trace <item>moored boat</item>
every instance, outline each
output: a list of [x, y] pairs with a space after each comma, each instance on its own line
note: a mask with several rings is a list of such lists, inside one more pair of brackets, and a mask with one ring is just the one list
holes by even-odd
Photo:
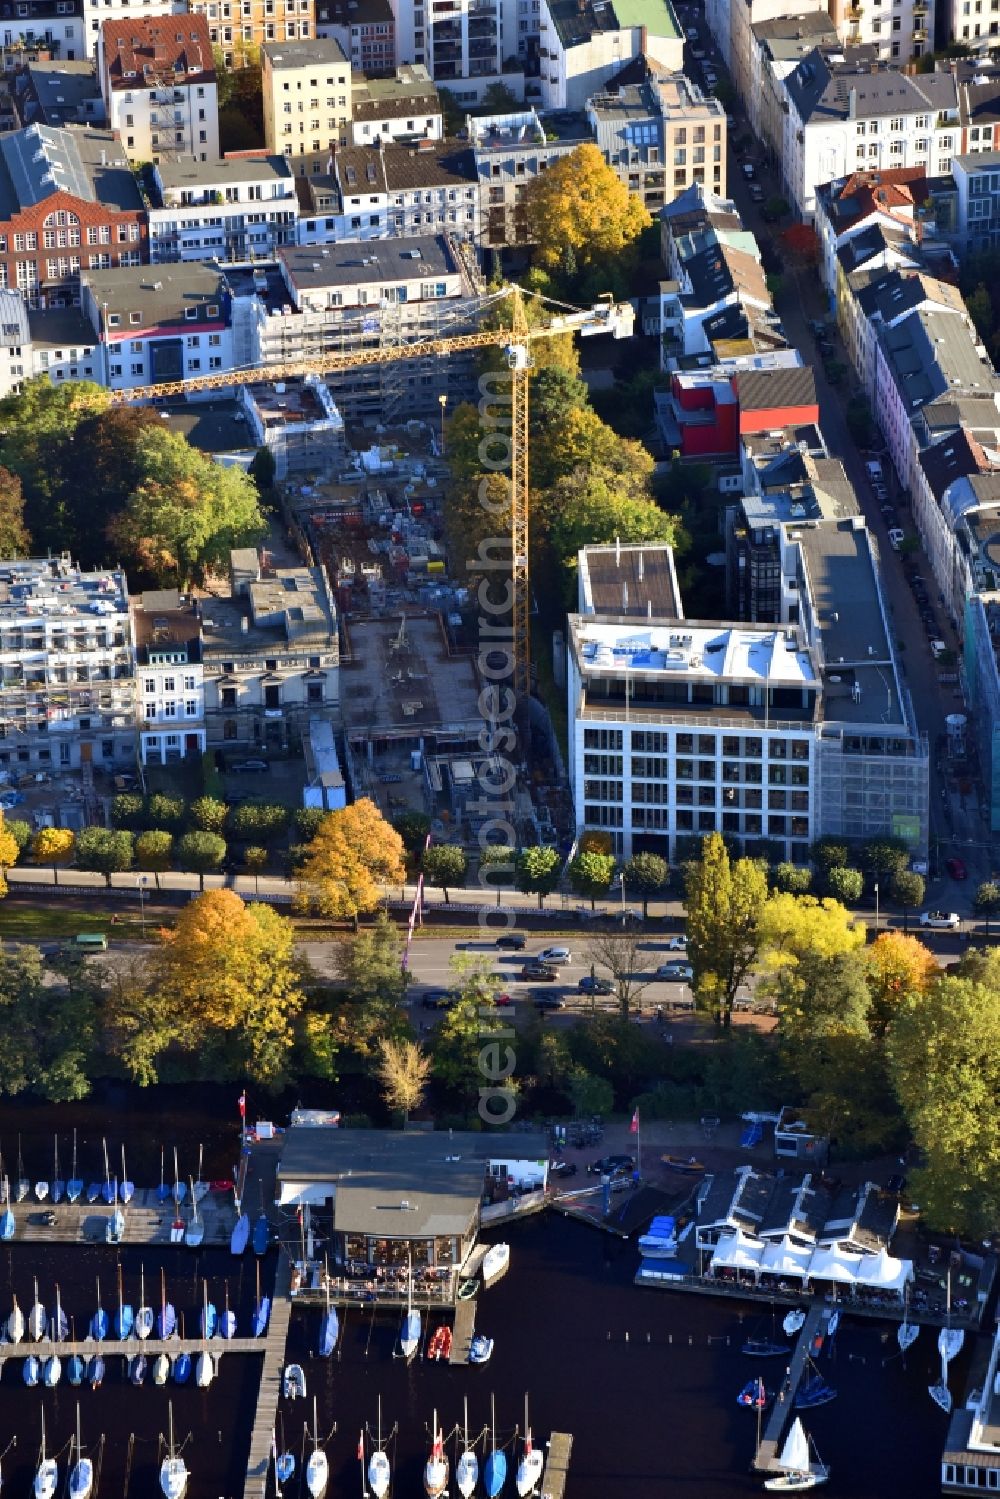
[[160, 1466], [159, 1480], [161, 1492], [165, 1499], [183, 1499], [187, 1489], [189, 1475], [185, 1462], [176, 1449], [174, 1439], [172, 1401], [169, 1406], [169, 1430], [168, 1451]]
[[286, 1399], [306, 1398], [306, 1381], [304, 1372], [300, 1364], [294, 1363], [286, 1366], [283, 1378], [283, 1394]]
[[443, 1361], [447, 1362], [450, 1358], [452, 1343], [452, 1328], [446, 1324], [442, 1324], [437, 1327], [432, 1335], [427, 1348], [427, 1358], [431, 1361]]
[[241, 1213], [237, 1219], [231, 1234], [230, 1245], [231, 1253], [235, 1256], [242, 1256], [246, 1250], [249, 1241], [250, 1227], [249, 1216], [245, 1213]]
[[480, 1272], [484, 1288], [488, 1289], [500, 1279], [508, 1271], [510, 1260], [510, 1246], [506, 1243], [500, 1243], [491, 1246], [483, 1259]]
[[54, 1499], [58, 1485], [58, 1465], [56, 1459], [47, 1456], [44, 1411], [43, 1407], [41, 1414], [41, 1443], [40, 1456], [33, 1483], [33, 1499]]
[[494, 1340], [482, 1334], [476, 1334], [471, 1342], [468, 1360], [470, 1364], [484, 1364], [488, 1362], [492, 1355], [494, 1348]]
[[449, 1475], [449, 1465], [443, 1449], [443, 1438], [437, 1423], [436, 1409], [434, 1413], [432, 1442], [430, 1454], [424, 1468], [424, 1489], [427, 1499], [439, 1499], [447, 1490]]
[[798, 1333], [804, 1324], [807, 1315], [803, 1309], [799, 1308], [790, 1311], [785, 1315], [782, 1325], [786, 1335], [791, 1337]]
[[506, 1481], [507, 1469], [507, 1461], [505, 1453], [497, 1444], [494, 1400], [491, 1394], [490, 1445], [490, 1450], [485, 1461], [483, 1478], [487, 1499], [498, 1499]]
[[704, 1163], [693, 1156], [686, 1158], [679, 1157], [669, 1154], [665, 1154], [660, 1157], [662, 1163], [670, 1169], [682, 1173], [696, 1174], [703, 1173], [706, 1169]]
[[790, 1492], [807, 1490], [825, 1483], [829, 1476], [829, 1468], [819, 1461], [811, 1462], [809, 1440], [800, 1420], [797, 1416], [793, 1422], [776, 1463], [777, 1467], [782, 1470], [779, 1475], [765, 1481], [764, 1488], [771, 1491]]
[[737, 1403], [741, 1406], [757, 1410], [764, 1410], [770, 1402], [771, 1394], [766, 1390], [763, 1379], [758, 1376], [748, 1381], [737, 1395]]

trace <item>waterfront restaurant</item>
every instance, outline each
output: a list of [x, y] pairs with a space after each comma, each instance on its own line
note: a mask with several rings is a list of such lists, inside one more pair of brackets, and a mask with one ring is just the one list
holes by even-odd
[[549, 1144], [545, 1134], [408, 1130], [392, 1131], [296, 1126], [287, 1131], [277, 1174], [277, 1199], [280, 1206], [310, 1206], [311, 1214], [332, 1212], [332, 1261], [349, 1271], [373, 1266], [391, 1276], [412, 1266], [415, 1272], [450, 1271], [462, 1265], [476, 1243], [484, 1203], [497, 1197], [545, 1187]]

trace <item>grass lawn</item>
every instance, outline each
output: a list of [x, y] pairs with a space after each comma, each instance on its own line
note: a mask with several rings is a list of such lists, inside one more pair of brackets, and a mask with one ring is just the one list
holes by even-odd
[[[110, 911], [87, 912], [55, 905], [47, 906], [34, 906], [19, 902], [0, 904], [0, 938], [38, 941], [75, 936], [82, 933], [104, 933], [111, 937], [134, 939], [141, 936], [141, 925], [138, 915], [120, 915], [118, 921], [112, 924]], [[146, 917], [147, 934], [161, 924], [160, 918]]]

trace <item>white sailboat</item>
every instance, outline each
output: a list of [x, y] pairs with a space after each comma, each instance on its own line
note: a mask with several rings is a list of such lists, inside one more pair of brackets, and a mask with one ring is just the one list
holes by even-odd
[[74, 1204], [82, 1194], [84, 1184], [77, 1174], [77, 1133], [74, 1127], [73, 1138], [72, 1165], [72, 1174], [66, 1185], [66, 1196], [70, 1204]]
[[17, 1344], [23, 1340], [25, 1333], [25, 1319], [17, 1301], [16, 1296], [12, 1296], [12, 1310], [7, 1319], [5, 1329], [8, 1341]]
[[526, 1394], [525, 1401], [525, 1433], [523, 1454], [516, 1473], [516, 1490], [521, 1499], [534, 1493], [542, 1477], [544, 1465], [543, 1452], [534, 1448], [531, 1429], [528, 1417], [528, 1399]]
[[407, 1310], [403, 1320], [399, 1339], [401, 1355], [409, 1362], [413, 1359], [419, 1347], [421, 1335], [421, 1313], [412, 1305], [412, 1262], [408, 1268], [408, 1297]]
[[204, 1221], [199, 1217], [198, 1208], [199, 1198], [196, 1193], [194, 1180], [190, 1179], [192, 1206], [193, 1216], [184, 1233], [184, 1242], [189, 1247], [198, 1247], [202, 1244], [204, 1237]]
[[58, 1485], [58, 1465], [55, 1458], [47, 1457], [44, 1418], [44, 1408], [41, 1413], [41, 1447], [39, 1464], [35, 1474], [33, 1485], [33, 1499], [54, 1499]]
[[905, 1353], [912, 1345], [918, 1336], [920, 1331], [919, 1324], [909, 1322], [908, 1316], [909, 1306], [909, 1287], [907, 1287], [906, 1296], [904, 1304], [904, 1318], [897, 1330], [897, 1340], [901, 1352]]
[[314, 1396], [314, 1415], [313, 1448], [307, 1463], [305, 1477], [306, 1486], [311, 1499], [324, 1499], [329, 1479], [329, 1469], [327, 1457], [318, 1441], [318, 1423], [317, 1400]]
[[446, 1492], [448, 1484], [449, 1466], [443, 1447], [443, 1437], [437, 1423], [437, 1413], [435, 1409], [433, 1421], [433, 1431], [431, 1451], [424, 1470], [424, 1489], [428, 1499], [438, 1499]]
[[169, 1440], [168, 1453], [161, 1463], [159, 1479], [161, 1492], [168, 1499], [182, 1499], [186, 1492], [189, 1474], [184, 1460], [176, 1451], [174, 1440], [172, 1401], [169, 1405]]
[[197, 1180], [193, 1182], [191, 1187], [192, 1195], [196, 1202], [200, 1203], [210, 1190], [209, 1184], [202, 1180], [203, 1151], [203, 1147], [200, 1143], [199, 1148], [198, 1169]]
[[195, 1383], [200, 1388], [207, 1388], [212, 1382], [215, 1376], [215, 1366], [212, 1354], [204, 1350], [198, 1354], [195, 1366]]
[[829, 1477], [829, 1468], [820, 1462], [811, 1463], [809, 1439], [800, 1419], [796, 1417], [792, 1424], [776, 1465], [783, 1470], [779, 1475], [765, 1481], [764, 1488], [771, 1491], [792, 1492], [807, 1490], [825, 1483]]
[[[378, 1410], [377, 1444], [371, 1455], [367, 1470], [369, 1486], [375, 1499], [384, 1499], [388, 1492], [391, 1480], [391, 1471], [389, 1459], [383, 1447], [381, 1428], [381, 1398], [379, 1395]], [[359, 1445], [363, 1462], [364, 1440], [363, 1431]]]
[[140, 1339], [144, 1340], [148, 1338], [152, 1332], [155, 1321], [153, 1309], [145, 1303], [144, 1280], [144, 1268], [140, 1266], [140, 1304], [134, 1319], [133, 1330]]
[[953, 1401], [948, 1385], [948, 1365], [960, 1352], [964, 1343], [964, 1330], [957, 1328], [952, 1328], [950, 1324], [950, 1303], [951, 1275], [949, 1270], [946, 1295], [946, 1309], [947, 1325], [940, 1330], [938, 1337], [938, 1347], [941, 1363], [941, 1377], [939, 1383], [928, 1387], [928, 1392], [934, 1402], [946, 1413], [951, 1413]]
[[455, 1482], [463, 1499], [471, 1499], [478, 1482], [479, 1472], [478, 1458], [469, 1443], [468, 1432], [467, 1398], [464, 1402], [463, 1431], [463, 1450], [456, 1463]]
[[27, 1332], [30, 1340], [39, 1341], [44, 1338], [48, 1325], [48, 1315], [39, 1298], [38, 1283], [37, 1277], [34, 1277], [34, 1297], [27, 1321]]
[[69, 1489], [70, 1499], [89, 1499], [93, 1491], [94, 1469], [92, 1460], [84, 1456], [83, 1452], [80, 1429], [80, 1407], [77, 1403], [77, 1427], [76, 1440], [77, 1460], [70, 1474]]

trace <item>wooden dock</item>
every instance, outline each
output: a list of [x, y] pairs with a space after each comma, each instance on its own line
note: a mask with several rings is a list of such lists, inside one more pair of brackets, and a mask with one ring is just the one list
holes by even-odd
[[475, 1334], [475, 1326], [477, 1303], [475, 1298], [457, 1300], [453, 1331], [453, 1336], [450, 1363], [454, 1365], [464, 1365], [468, 1363], [472, 1340]]
[[144, 1340], [133, 1337], [126, 1340], [107, 1339], [99, 1342], [92, 1338], [56, 1343], [46, 1340], [36, 1342], [0, 1343], [0, 1370], [7, 1360], [23, 1360], [33, 1355], [43, 1361], [55, 1354], [64, 1360], [75, 1355], [88, 1359], [98, 1354], [105, 1358], [120, 1356], [128, 1359], [140, 1353], [152, 1358], [164, 1353], [172, 1357], [186, 1351], [193, 1358], [206, 1351], [217, 1357], [229, 1353], [265, 1355], [267, 1340], [244, 1337], [201, 1339], [175, 1337], [163, 1340], [152, 1338]]
[[794, 1400], [811, 1352], [818, 1335], [824, 1335], [834, 1307], [815, 1304], [809, 1310], [792, 1354], [783, 1386], [772, 1408], [752, 1465], [757, 1471], [773, 1471], [777, 1465], [777, 1456], [794, 1407]]
[[243, 1499], [265, 1499], [277, 1409], [281, 1389], [288, 1329], [292, 1310], [292, 1301], [290, 1296], [291, 1266], [285, 1255], [279, 1253], [270, 1317], [266, 1337], [262, 1341], [264, 1355], [254, 1423], [251, 1435]]
[[[104, 1243], [114, 1209], [102, 1203], [88, 1203], [79, 1199], [74, 1205], [64, 1201], [57, 1205], [26, 1200], [10, 1204], [15, 1220], [14, 1243], [83, 1244]], [[137, 1191], [128, 1205], [119, 1205], [124, 1217], [124, 1244], [169, 1245], [175, 1217], [174, 1203], [159, 1203], [155, 1187]], [[203, 1245], [219, 1245], [228, 1243], [236, 1218], [233, 1194], [210, 1191], [198, 1205], [198, 1218], [204, 1229]], [[191, 1201], [185, 1201], [176, 1219], [189, 1226], [193, 1217]]]
[[573, 1440], [572, 1434], [552, 1432], [547, 1445], [547, 1456], [540, 1491], [540, 1499], [563, 1499], [565, 1492]]

